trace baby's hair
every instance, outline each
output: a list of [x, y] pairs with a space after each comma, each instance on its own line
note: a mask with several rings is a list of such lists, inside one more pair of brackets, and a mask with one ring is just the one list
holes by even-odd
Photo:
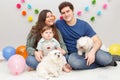
[[51, 29], [52, 29], [53, 34], [55, 34], [55, 29], [54, 31], [53, 27], [44, 26], [40, 32], [41, 34], [45, 31]]

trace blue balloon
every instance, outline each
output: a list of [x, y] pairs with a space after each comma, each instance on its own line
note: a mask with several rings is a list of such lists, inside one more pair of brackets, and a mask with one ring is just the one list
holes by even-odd
[[2, 54], [3, 52], [3, 56], [7, 61], [11, 56], [16, 54], [16, 49], [15, 48], [11, 46], [8, 46], [4, 48], [3, 47]]

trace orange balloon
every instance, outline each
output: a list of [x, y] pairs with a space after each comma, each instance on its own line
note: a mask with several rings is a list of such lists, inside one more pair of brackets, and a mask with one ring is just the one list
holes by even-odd
[[18, 54], [22, 56], [26, 59], [28, 55], [26, 48], [26, 46], [22, 45], [20, 46], [18, 46], [16, 50], [16, 54]]

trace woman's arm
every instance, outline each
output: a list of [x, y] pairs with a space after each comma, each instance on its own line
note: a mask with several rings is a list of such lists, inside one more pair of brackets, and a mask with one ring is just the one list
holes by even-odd
[[34, 54], [36, 50], [34, 47], [35, 45], [35, 36], [32, 36], [31, 38], [31, 33], [29, 33], [27, 37], [26, 48], [27, 51], [29, 55], [34, 55]]

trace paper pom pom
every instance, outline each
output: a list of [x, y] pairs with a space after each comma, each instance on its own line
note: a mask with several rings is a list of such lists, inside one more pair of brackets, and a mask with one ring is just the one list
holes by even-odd
[[60, 20], [64, 19], [62, 18], [64, 17], [60, 16]]
[[19, 10], [21, 8], [21, 4], [17, 3], [16, 6]]
[[56, 20], [56, 16], [54, 15], [53, 14], [54, 20]]
[[91, 21], [95, 21], [95, 17], [93, 15], [90, 19]]
[[22, 12], [23, 17], [24, 15], [25, 17], [27, 13], [24, 9]]
[[92, 4], [95, 5], [96, 4], [96, 0], [92, 0]]
[[24, 3], [25, 1], [26, 0], [21, 0], [21, 3]]
[[103, 4], [103, 9], [105, 9], [109, 6], [107, 4]]
[[79, 16], [81, 16], [82, 12], [83, 11], [78, 11], [77, 14]]
[[31, 16], [29, 16], [28, 19], [29, 22], [32, 22], [33, 21], [33, 17]]
[[35, 14], [38, 14], [39, 12], [38, 8], [37, 10], [36, 8], [34, 11]]
[[27, 8], [30, 9], [32, 8], [31, 4], [27, 4]]
[[89, 6], [86, 6], [85, 9], [85, 11], [89, 11]]
[[103, 13], [100, 11], [98, 11], [97, 14], [99, 16]]

